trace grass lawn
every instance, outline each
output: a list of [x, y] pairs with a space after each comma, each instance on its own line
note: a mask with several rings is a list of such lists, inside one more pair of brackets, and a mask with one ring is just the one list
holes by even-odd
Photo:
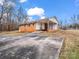
[[60, 59], [79, 59], [79, 30], [60, 30], [62, 31], [58, 31], [51, 33], [53, 32], [44, 32], [43, 35], [45, 35], [57, 37], [59, 36], [64, 38], [65, 40], [64, 39], [64, 44], [61, 51], [60, 55]]

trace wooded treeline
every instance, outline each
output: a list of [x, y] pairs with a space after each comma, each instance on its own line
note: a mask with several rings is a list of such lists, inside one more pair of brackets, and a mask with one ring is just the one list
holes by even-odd
[[[0, 31], [9, 31], [18, 29], [19, 24], [26, 22], [28, 18], [26, 13], [24, 11], [21, 5], [15, 0], [4, 0], [2, 4], [0, 4]], [[17, 6], [16, 7], [16, 5], [17, 5]]]
[[64, 24], [63, 21], [59, 21], [60, 28], [65, 30], [70, 29], [79, 29], [79, 14], [75, 15], [74, 15], [68, 19], [64, 19]]

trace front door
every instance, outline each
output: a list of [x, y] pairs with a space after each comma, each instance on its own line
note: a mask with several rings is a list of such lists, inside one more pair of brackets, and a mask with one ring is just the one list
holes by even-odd
[[47, 31], [48, 29], [48, 25], [49, 24], [45, 23], [45, 27], [44, 31]]

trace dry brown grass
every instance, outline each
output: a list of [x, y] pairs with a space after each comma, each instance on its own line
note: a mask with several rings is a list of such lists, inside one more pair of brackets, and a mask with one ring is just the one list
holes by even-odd
[[5, 35], [10, 36], [17, 36], [26, 34], [26, 32], [24, 33], [22, 33], [18, 31], [6, 31], [4, 32], [0, 32], [0, 35], [4, 35], [7, 36]]
[[64, 44], [60, 54], [60, 59], [79, 59], [79, 30], [58, 30], [60, 31], [50, 32], [44, 32], [43, 35], [45, 35], [57, 37], [60, 36], [58, 37], [63, 37], [64, 39]]
[[[48, 36], [59, 37], [57, 36], [62, 37], [64, 38], [64, 44], [60, 54], [60, 59], [79, 59], [79, 30], [57, 30], [59, 31], [51, 32], [44, 32], [40, 35], [46, 35]], [[4, 32], [0, 33], [0, 35], [8, 35], [13, 36], [24, 35], [24, 33], [20, 33], [17, 31], [13, 31], [9, 32]], [[25, 34], [26, 34], [26, 33], [25, 32]]]

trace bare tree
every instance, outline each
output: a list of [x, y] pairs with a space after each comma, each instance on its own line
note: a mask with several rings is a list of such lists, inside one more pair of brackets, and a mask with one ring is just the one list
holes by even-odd
[[72, 23], [73, 21], [72, 27], [75, 29], [77, 29], [77, 17], [78, 16], [74, 15], [71, 17]]
[[[11, 24], [10, 25], [12, 19], [11, 18], [12, 17], [12, 13], [14, 9], [14, 4], [15, 4], [13, 1], [13, 0], [4, 0], [3, 3], [0, 7], [1, 8], [1, 11], [0, 11], [1, 13], [0, 13], [0, 24], [2, 27], [1, 28], [3, 30], [5, 29], [5, 30], [9, 30], [9, 28]], [[6, 25], [6, 27], [4, 27]], [[1, 21], [2, 20], [2, 22]], [[5, 16], [4, 16], [5, 15]], [[3, 23], [2, 23], [3, 22]]]
[[24, 11], [21, 5], [19, 6], [21, 7], [19, 7], [17, 16], [19, 24], [24, 23], [22, 22], [27, 22], [28, 18], [27, 14], [25, 13], [24, 12]]
[[3, 30], [11, 31], [9, 30], [14, 30], [19, 27], [18, 26], [18, 25], [24, 22], [25, 24], [27, 22], [28, 18], [27, 14], [23, 12], [25, 11], [23, 9], [21, 5], [19, 8], [16, 8], [16, 0], [3, 0], [3, 4], [0, 5], [0, 32], [1, 30], [5, 31]]

